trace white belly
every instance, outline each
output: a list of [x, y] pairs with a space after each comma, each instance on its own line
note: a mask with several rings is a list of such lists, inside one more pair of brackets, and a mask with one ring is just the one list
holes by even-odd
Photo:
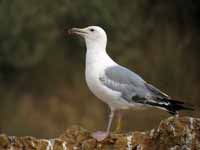
[[[99, 79], [100, 74], [103, 73], [103, 68], [102, 71], [96, 70], [97, 68], [97, 66], [92, 67], [91, 65], [89, 68], [86, 68], [86, 82], [89, 88], [94, 95], [104, 102], [108, 104], [111, 108], [116, 109], [128, 109], [130, 106], [130, 104], [126, 101], [121, 98], [121, 93], [119, 92], [113, 91], [113, 90], [108, 88], [104, 85], [103, 85]], [[98, 65], [98, 69], [102, 70], [100, 69]]]

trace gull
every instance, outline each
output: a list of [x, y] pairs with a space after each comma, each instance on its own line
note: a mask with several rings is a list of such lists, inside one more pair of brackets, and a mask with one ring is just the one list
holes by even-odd
[[109, 135], [112, 121], [114, 116], [114, 112], [118, 112], [118, 127], [120, 127], [121, 119], [121, 115], [120, 110], [129, 109], [141, 109], [149, 107], [155, 107], [166, 111], [173, 115], [178, 114], [179, 110], [187, 109], [192, 111], [192, 108], [186, 106], [184, 102], [171, 99], [169, 96], [157, 88], [143, 80], [139, 75], [132, 71], [118, 64], [108, 55], [106, 50], [107, 40], [107, 36], [105, 31], [101, 27], [97, 26], [89, 26], [85, 28], [73, 28], [68, 30], [68, 34], [75, 34], [80, 36], [84, 38], [86, 45], [86, 49], [85, 76], [86, 82], [89, 88], [94, 95], [108, 105], [110, 109], [109, 119], [106, 132], [100, 131], [94, 133], [91, 135], [99, 141], [103, 140]]

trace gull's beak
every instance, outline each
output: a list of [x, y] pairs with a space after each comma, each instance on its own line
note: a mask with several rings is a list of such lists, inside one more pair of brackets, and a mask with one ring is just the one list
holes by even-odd
[[69, 35], [75, 34], [78, 35], [83, 36], [87, 34], [87, 33], [84, 29], [76, 28], [71, 28], [73, 29], [68, 29], [67, 32]]

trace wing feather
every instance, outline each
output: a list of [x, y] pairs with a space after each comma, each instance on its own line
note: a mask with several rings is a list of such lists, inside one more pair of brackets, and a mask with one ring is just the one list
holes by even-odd
[[163, 98], [169, 98], [169, 96], [157, 88], [150, 84], [146, 83], [145, 82], [145, 86], [154, 94], [158, 97]]
[[133, 101], [133, 97], [140, 97], [144, 98], [148, 91], [144, 84], [145, 82], [140, 76], [129, 70], [128, 69], [121, 66], [114, 66], [106, 69], [105, 72], [99, 79], [104, 85], [111, 89], [115, 91], [121, 92], [121, 96], [128, 101]]

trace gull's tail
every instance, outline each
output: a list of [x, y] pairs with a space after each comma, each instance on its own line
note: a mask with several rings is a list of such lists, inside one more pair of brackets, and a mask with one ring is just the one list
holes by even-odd
[[157, 101], [157, 107], [162, 108], [160, 109], [165, 109], [167, 111], [171, 114], [175, 115], [179, 112], [177, 111], [184, 110], [194, 110], [193, 106], [189, 104], [187, 104], [184, 102], [176, 100], [165, 98], [159, 98], [155, 101]]

